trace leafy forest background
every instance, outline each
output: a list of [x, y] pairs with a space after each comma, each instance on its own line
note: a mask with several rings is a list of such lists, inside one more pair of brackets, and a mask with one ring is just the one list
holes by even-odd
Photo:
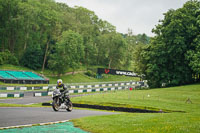
[[150, 38], [145, 34], [134, 35], [131, 29], [127, 29], [127, 34], [118, 33], [112, 24], [99, 18], [94, 12], [82, 7], [70, 7], [63, 3], [57, 3], [53, 0], [0, 0], [0, 65], [5, 64], [21, 65], [35, 70], [41, 69], [43, 72], [45, 68], [60, 74], [64, 73], [68, 69], [76, 70], [81, 66], [103, 66], [109, 68], [131, 70], [139, 74], [143, 74], [145, 79], [147, 79], [150, 87], [172, 86], [193, 83], [199, 81], [200, 67], [200, 2], [197, 0], [191, 0], [185, 3], [182, 8], [176, 10], [171, 9], [164, 15], [164, 19], [159, 21], [155, 28], [151, 31], [156, 35]]

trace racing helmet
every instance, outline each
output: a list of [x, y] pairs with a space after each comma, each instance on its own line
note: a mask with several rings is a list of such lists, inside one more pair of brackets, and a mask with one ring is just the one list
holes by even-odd
[[58, 79], [57, 81], [57, 85], [60, 86], [62, 83], [62, 79]]

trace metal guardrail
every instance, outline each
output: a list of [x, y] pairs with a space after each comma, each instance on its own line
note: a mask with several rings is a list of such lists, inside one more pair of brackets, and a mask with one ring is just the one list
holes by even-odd
[[13, 97], [17, 98], [20, 97], [24, 97], [24, 94], [22, 93], [15, 94], [11, 94], [5, 93], [7, 94], [2, 93], [4, 94], [0, 94], [1, 99], [2, 98]]
[[[126, 81], [123, 81], [119, 82], [102, 82], [84, 83], [75, 83], [65, 84], [69, 90], [69, 93], [80, 93], [91, 92], [108, 91], [119, 90], [123, 89], [127, 89], [131, 87], [134, 88], [140, 88], [144, 87], [148, 88], [148, 86], [145, 82], [141, 81], [132, 81], [128, 82]], [[7, 91], [14, 90], [24, 91], [27, 90], [38, 90], [42, 89], [47, 91], [45, 92], [37, 92], [32, 95], [35, 96], [45, 96], [50, 95], [52, 94], [52, 90], [56, 88], [56, 84], [49, 84], [51, 85], [40, 87], [4, 87], [0, 86], [0, 90], [9, 90]], [[0, 98], [2, 96], [18, 97], [18, 95], [21, 97], [24, 97], [24, 94], [20, 93], [21, 94], [7, 94], [3, 93], [4, 94], [0, 94]]]
[[[114, 87], [121, 86], [126, 86], [135, 85], [139, 85], [143, 86], [148, 87], [148, 85], [144, 85], [146, 84], [142, 81], [132, 81], [128, 82], [101, 82], [85, 83], [76, 83], [64, 84], [68, 87], [67, 88], [71, 89], [75, 89], [92, 88], [107, 87], [111, 87], [116, 86]], [[49, 84], [48, 86], [36, 87], [31, 87], [15, 86], [17, 87], [12, 86], [8, 87], [2, 86], [0, 86], [0, 90], [23, 90], [21, 91], [28, 90], [37, 90], [42, 89], [46, 90], [50, 89], [54, 89], [56, 88], [56, 84]]]

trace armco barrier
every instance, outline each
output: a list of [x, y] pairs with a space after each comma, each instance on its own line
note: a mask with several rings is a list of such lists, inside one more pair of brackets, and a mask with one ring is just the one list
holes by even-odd
[[39, 87], [1, 87], [0, 85], [0, 90], [23, 90], [21, 91], [26, 90], [33, 90], [46, 89], [47, 91], [48, 87], [49, 86]]
[[10, 97], [8, 98], [13, 97], [17, 98], [20, 97], [24, 97], [24, 94], [22, 93], [12, 94], [2, 93], [1, 95], [0, 93], [0, 97], [3, 98]]
[[[70, 92], [68, 93], [79, 93], [90, 92], [107, 91], [118, 90], [122, 89], [126, 89], [130, 87], [134, 88], [138, 89], [137, 88], [147, 87], [149, 86], [142, 81], [136, 82], [132, 81], [130, 82], [115, 82], [97, 83], [93, 83], [91, 84], [85, 83], [67, 84], [67, 88], [72, 89], [68, 91]], [[48, 85], [50, 86], [36, 87], [1, 87], [0, 85], [0, 90], [23, 90], [21, 91], [28, 90], [38, 90], [40, 89], [47, 90], [47, 92], [34, 93], [33, 96], [47, 96], [52, 94], [53, 93], [48, 91], [51, 89], [55, 89], [56, 87], [56, 85]], [[15, 96], [14, 94], [4, 94], [1, 96], [7, 96], [5, 95], [11, 96]], [[24, 95], [22, 96], [19, 97], [24, 97]]]
[[[91, 88], [96, 88], [103, 87], [101, 88], [106, 87], [112, 87], [125, 86], [138, 85], [142, 87], [144, 86], [145, 87], [149, 87], [142, 81], [138, 81], [140, 82], [134, 81], [130, 81], [132, 82], [115, 82], [99, 83], [95, 83], [91, 84], [87, 83], [83, 84], [85, 83], [68, 84], [67, 85], [66, 84], [67, 88], [72, 89], [76, 89]], [[49, 87], [48, 85], [49, 89], [54, 89], [56, 88], [55, 86], [57, 85], [49, 85]]]
[[[122, 87], [118, 87], [104, 88], [89, 89], [77, 90], [69, 90], [69, 92], [70, 94], [75, 93], [81, 93], [92, 92], [96, 92], [109, 91], [120, 90], [124, 89], [128, 89], [130, 87], [128, 86], [124, 86]], [[41, 93], [34, 93], [35, 98], [36, 97], [39, 96], [43, 96], [52, 95], [53, 92], [41, 92], [43, 93], [39, 92]]]
[[[84, 83], [86, 84], [80, 83], [79, 85], [77, 84], [67, 84], [67, 88], [72, 89], [76, 89], [91, 88], [108, 87], [112, 87], [125, 86], [138, 85], [142, 87], [144, 87], [142, 86], [148, 87], [147, 85], [145, 86], [145, 83], [142, 81], [138, 81], [140, 82], [117, 82], [113, 83], [111, 82], [103, 83], [97, 84], [99, 83], [90, 84]], [[21, 91], [26, 90], [37, 90], [41, 89], [45, 90], [50, 89], [55, 89], [56, 87], [56, 85], [48, 85], [50, 86], [36, 87], [6, 87], [0, 86], [0, 90], [23, 90]]]
[[[148, 87], [144, 82], [140, 81], [141, 82], [129, 82], [113, 83], [108, 83], [98, 84], [82, 85], [67, 85], [67, 87], [72, 90], [69, 90], [70, 95], [71, 94], [74, 93], [78, 93], [93, 92], [110, 91], [116, 90], [127, 89], [130, 87], [137, 89], [140, 88], [144, 87]], [[33, 95], [37, 97], [38, 96], [45, 96], [52, 95], [52, 92], [42, 92], [38, 93], [34, 93]], [[53, 86], [49, 86], [49, 89], [54, 89], [57, 87]], [[80, 89], [81, 88], [89, 88], [87, 89]], [[75, 89], [75, 88], [79, 88], [79, 89]]]

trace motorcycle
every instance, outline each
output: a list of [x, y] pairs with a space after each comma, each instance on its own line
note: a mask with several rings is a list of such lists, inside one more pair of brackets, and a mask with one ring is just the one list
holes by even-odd
[[52, 97], [53, 101], [52, 103], [52, 107], [54, 111], [59, 111], [60, 108], [65, 109], [69, 112], [71, 112], [73, 108], [72, 102], [70, 101], [69, 94], [64, 95], [64, 93], [61, 93], [59, 89], [55, 89], [53, 92]]

